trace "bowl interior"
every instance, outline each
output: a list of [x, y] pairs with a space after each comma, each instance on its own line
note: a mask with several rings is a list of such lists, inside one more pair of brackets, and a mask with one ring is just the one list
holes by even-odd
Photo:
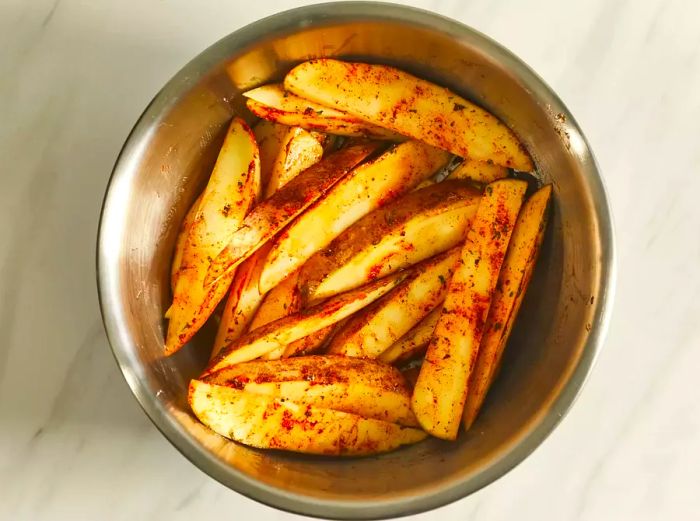
[[[375, 517], [423, 510], [463, 496], [503, 474], [531, 451], [554, 425], [573, 398], [594, 356], [593, 342], [604, 312], [608, 224], [604, 197], [590, 152], [575, 123], [556, 97], [516, 59], [488, 39], [455, 23], [414, 11], [348, 10], [340, 4], [333, 16], [318, 16], [314, 10], [265, 20], [225, 38], [191, 63], [158, 95], [135, 128], [118, 161], [105, 204], [98, 255], [101, 299], [108, 332], [117, 358], [133, 391], [155, 423], [178, 448], [206, 472], [237, 490], [274, 506], [323, 517]], [[555, 204], [541, 258], [505, 355], [501, 373], [474, 428], [454, 443], [431, 440], [384, 456], [355, 459], [328, 459], [254, 450], [225, 440], [205, 429], [192, 417], [185, 400], [188, 381], [203, 368], [213, 338], [207, 330], [172, 358], [163, 358], [164, 312], [169, 304], [169, 267], [178, 225], [211, 171], [226, 126], [233, 114], [245, 114], [239, 92], [281, 78], [292, 65], [310, 57], [338, 56], [395, 65], [451, 88], [495, 113], [517, 133], [534, 157], [541, 181], [554, 183]]]

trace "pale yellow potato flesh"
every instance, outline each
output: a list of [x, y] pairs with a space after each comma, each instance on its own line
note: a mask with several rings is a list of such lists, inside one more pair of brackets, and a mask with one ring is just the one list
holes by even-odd
[[384, 65], [345, 62], [332, 59], [315, 59], [299, 64], [285, 76], [284, 88], [301, 97], [348, 113], [371, 123], [449, 151], [461, 157], [490, 162], [522, 171], [532, 171], [533, 164], [527, 152], [512, 131], [489, 112], [444, 88], [395, 68]]
[[300, 173], [320, 161], [324, 151], [323, 146], [316, 134], [297, 127], [291, 127], [288, 131], [283, 141], [281, 149], [272, 167], [270, 177], [265, 189], [265, 197], [268, 198]]
[[327, 248], [316, 253], [302, 266], [299, 283], [304, 303], [320, 299], [357, 287], [369, 281], [401, 269], [443, 252], [464, 241], [467, 231], [477, 207], [480, 193], [472, 187], [462, 181], [448, 181], [412, 192], [374, 211], [358, 221], [330, 243]]
[[400, 338], [406, 334], [438, 305], [443, 301], [447, 292], [447, 286], [460, 255], [461, 248], [458, 246], [446, 252], [422, 263], [414, 268], [412, 274], [396, 288], [373, 304], [351, 317], [343, 328], [335, 335], [328, 348], [328, 353], [355, 357], [375, 359]]
[[345, 318], [379, 298], [392, 289], [404, 279], [405, 275], [398, 273], [374, 282], [356, 290], [339, 295], [316, 306], [278, 320], [256, 329], [223, 348], [216, 358], [212, 360], [204, 375], [208, 375], [227, 366], [255, 359], [277, 348], [283, 347], [299, 339], [314, 333]]
[[500, 165], [482, 161], [477, 161], [467, 158], [450, 172], [447, 179], [457, 179], [470, 180], [486, 184], [493, 182], [497, 180], [506, 178], [508, 175], [508, 168]]
[[377, 357], [377, 359], [389, 364], [397, 364], [411, 359], [424, 353], [432, 336], [442, 309], [442, 303], [439, 303], [427, 316], [386, 350]]
[[409, 141], [391, 148], [378, 157], [359, 166], [335, 185], [326, 196], [319, 200], [296, 219], [274, 240], [260, 279], [261, 292], [268, 291], [290, 273], [296, 270], [315, 253], [323, 248], [355, 222], [373, 210], [406, 192], [447, 164], [450, 157], [448, 153], [417, 141]]
[[475, 365], [470, 378], [462, 421], [465, 429], [469, 429], [478, 415], [488, 391], [495, 377], [504, 350], [532, 275], [547, 225], [549, 202], [551, 198], [552, 186], [548, 185], [539, 190], [525, 202], [516, 222], [494, 293]]
[[250, 324], [263, 300], [264, 296], [259, 290], [258, 280], [264, 263], [268, 245], [263, 245], [258, 251], [241, 263], [235, 272], [222, 313], [210, 358], [215, 358], [223, 347], [235, 341], [248, 331]]
[[[297, 284], [298, 276], [298, 271], [290, 275], [267, 293], [250, 326], [251, 331], [269, 323], [284, 317], [298, 312], [301, 307], [301, 300]], [[287, 346], [281, 346], [261, 356], [261, 358], [268, 360], [277, 360], [283, 355]]]
[[[325, 137], [317, 133], [311, 133], [297, 127], [290, 128], [272, 123], [261, 121], [255, 127], [254, 134], [265, 149], [261, 148], [261, 173], [264, 169], [267, 181], [264, 198], [268, 198], [302, 171], [310, 167], [322, 159]], [[265, 244], [239, 266], [228, 294], [210, 358], [215, 357], [223, 346], [232, 342], [241, 336], [247, 329], [263, 299], [264, 293], [259, 288], [260, 274], [269, 250], [269, 245]], [[263, 162], [263, 149], [267, 157]]]
[[412, 407], [423, 429], [439, 438], [453, 440], [457, 435], [467, 394], [468, 381], [476, 358], [490, 304], [509, 241], [527, 186], [527, 182], [508, 179], [494, 182], [487, 186], [480, 202], [454, 274], [449, 284], [442, 310], [428, 348], [412, 397]]
[[246, 105], [250, 111], [258, 117], [288, 126], [297, 126], [308, 130], [353, 137], [364, 137], [377, 139], [400, 140], [406, 139], [401, 136], [382, 127], [367, 123], [361, 119], [342, 112], [338, 110], [305, 100], [285, 90], [281, 84], [270, 84], [248, 91], [243, 94], [247, 99]]
[[204, 282], [206, 286], [212, 284], [235, 268], [297, 216], [326, 193], [337, 182], [374, 151], [379, 146], [375, 143], [364, 143], [342, 149], [327, 156], [311, 167], [303, 171], [274, 194], [254, 208], [228, 242], [211, 264]]
[[315, 454], [358, 456], [384, 452], [425, 439], [427, 435], [421, 430], [336, 410], [305, 405], [268, 396], [242, 391], [231, 387], [214, 385], [197, 380], [192, 380], [189, 387], [188, 400], [193, 412], [201, 422], [222, 436], [256, 448], [276, 449]]
[[329, 355], [314, 355], [282, 360], [263, 361], [259, 360], [239, 364], [222, 370], [205, 379], [207, 383], [230, 386], [244, 391], [292, 401], [300, 404], [332, 409], [412, 427], [419, 426], [410, 407], [410, 391], [403, 376], [395, 367], [369, 360]]
[[235, 273], [231, 271], [211, 285], [205, 287], [204, 282], [210, 266], [210, 261], [227, 245], [237, 229], [241, 226], [248, 211], [255, 202], [260, 186], [260, 164], [257, 144], [251, 130], [241, 118], [234, 118], [229, 127], [208, 183], [202, 194], [199, 206], [183, 249], [180, 272], [175, 289], [165, 344], [165, 354], [170, 355], [179, 350], [202, 326], [213, 312], [220, 300], [224, 297]]
[[281, 152], [285, 138], [289, 132], [289, 127], [263, 119], [257, 122], [253, 128], [253, 132], [257, 142], [259, 149], [261, 169], [261, 188], [268, 186], [274, 165]]
[[[179, 231], [175, 246], [171, 268], [171, 291], [174, 293], [177, 283], [177, 279], [181, 265], [183, 251], [187, 241], [187, 237], [194, 222], [202, 198], [202, 194], [200, 194], [190, 208], [184, 218]], [[169, 318], [169, 313], [166, 313], [166, 318]]]

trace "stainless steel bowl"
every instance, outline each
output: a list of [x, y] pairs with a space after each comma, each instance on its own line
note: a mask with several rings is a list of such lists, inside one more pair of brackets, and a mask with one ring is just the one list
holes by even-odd
[[[405, 515], [434, 508], [465, 496], [495, 480], [524, 459], [552, 431], [575, 399], [601, 346], [609, 316], [614, 279], [613, 237], [608, 204], [593, 155], [579, 127], [561, 101], [533, 71], [503, 47], [462, 24], [424, 11], [388, 4], [350, 2], [311, 6], [278, 14], [250, 25], [220, 40], [184, 67], [152, 101], [131, 132], [116, 163], [105, 198], [98, 241], [98, 285], [104, 323], [117, 361], [137, 400], [161, 432], [200, 469], [235, 491], [277, 508], [319, 517], [360, 519]], [[509, 346], [499, 378], [474, 428], [455, 443], [432, 440], [386, 455], [357, 459], [329, 459], [255, 450], [222, 439], [199, 424], [189, 412], [185, 399], [186, 383], [204, 366], [209, 340], [200, 338], [171, 358], [163, 358], [164, 312], [169, 303], [168, 269], [179, 222], [209, 174], [227, 122], [241, 107], [241, 91], [280, 78], [296, 62], [317, 56], [337, 56], [393, 64], [456, 90], [495, 113], [519, 135], [534, 157], [542, 179], [555, 185], [554, 216], [536, 274]]]

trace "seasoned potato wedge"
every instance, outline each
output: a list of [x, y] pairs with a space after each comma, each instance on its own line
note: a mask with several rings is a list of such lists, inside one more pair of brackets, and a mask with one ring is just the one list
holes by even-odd
[[367, 123], [361, 119], [342, 112], [338, 110], [311, 102], [284, 90], [282, 84], [270, 84], [245, 92], [244, 96], [248, 98], [247, 103], [248, 109], [258, 117], [285, 125], [292, 126], [297, 126], [305, 129], [339, 135], [380, 139], [399, 140], [406, 139], [401, 136], [382, 127]]
[[281, 149], [272, 167], [270, 177], [265, 189], [265, 198], [272, 196], [277, 190], [285, 185], [300, 173], [320, 161], [324, 153], [323, 145], [319, 139], [318, 134], [310, 132], [298, 127], [291, 127], [283, 140]]
[[292, 401], [302, 405], [309, 405], [346, 412], [408, 426], [418, 425], [410, 406], [410, 392], [401, 373], [394, 367], [373, 361], [339, 356], [306, 356], [287, 360], [255, 361], [238, 364], [222, 370], [205, 379], [207, 383], [231, 386], [244, 391]]
[[380, 361], [391, 364], [397, 364], [411, 359], [424, 353], [432, 336], [443, 306], [440, 303], [425, 317], [420, 322], [386, 350], [377, 357]]
[[551, 185], [547, 185], [534, 194], [523, 206], [513, 230], [508, 249], [496, 286], [474, 368], [470, 377], [463, 417], [464, 428], [469, 429], [478, 414], [490, 386], [493, 380], [532, 274], [546, 228], [548, 217], [548, 209], [552, 189]]
[[262, 188], [268, 186], [274, 165], [282, 150], [284, 141], [289, 132], [290, 128], [284, 125], [265, 120], [259, 120], [253, 128], [253, 132], [259, 148], [260, 161], [261, 183]]
[[444, 88], [395, 68], [383, 65], [344, 62], [331, 59], [314, 59], [296, 66], [285, 77], [284, 88], [301, 97], [351, 114], [371, 123], [449, 151], [462, 157], [485, 161], [522, 171], [529, 171], [534, 168], [530, 157], [511, 130], [490, 113]]
[[457, 261], [459, 260], [461, 248], [458, 246], [446, 252], [422, 263], [414, 269], [412, 274], [393, 290], [370, 306], [354, 315], [334, 337], [328, 349], [328, 353], [363, 358], [376, 358], [380, 355], [400, 338], [407, 333], [444, 299], [447, 292], [447, 284], [451, 278]]
[[[299, 291], [297, 284], [298, 276], [298, 271], [289, 276], [267, 293], [251, 324], [250, 329], [252, 331], [262, 326], [284, 317], [298, 312], [301, 307], [301, 301]], [[281, 346], [261, 356], [263, 359], [272, 360], [279, 359], [283, 354], [287, 346]]]
[[[200, 203], [202, 198], [202, 194], [200, 194], [190, 208], [184, 218], [180, 228], [176, 242], [171, 269], [171, 290], [174, 294], [177, 283], [177, 279], [181, 265], [183, 251], [187, 241], [187, 237], [195, 220]], [[166, 314], [167, 319], [170, 314]]]
[[448, 175], [447, 179], [456, 179], [471, 180], [486, 184], [508, 177], [508, 170], [506, 167], [488, 162], [466, 159], [461, 163]]
[[229, 128], [212, 173], [203, 194], [183, 250], [180, 273], [177, 279], [169, 321], [164, 353], [169, 355], [179, 350], [204, 324], [226, 293], [233, 277], [233, 270], [214, 284], [205, 287], [203, 283], [209, 268], [210, 259], [216, 256], [228, 242], [235, 231], [241, 226], [248, 211], [255, 201], [260, 187], [260, 164], [257, 144], [249, 127], [239, 118], [234, 118]]
[[405, 278], [405, 274], [399, 273], [374, 282], [354, 291], [339, 295], [316, 306], [273, 322], [252, 331], [221, 350], [219, 354], [210, 364], [204, 375], [208, 375], [227, 366], [255, 359], [277, 348], [282, 347], [333, 324], [366, 306], [392, 289]]
[[416, 263], [453, 247], [464, 240], [479, 200], [479, 192], [462, 181], [447, 181], [408, 194], [374, 211], [358, 221], [330, 243], [327, 248], [313, 255], [301, 269], [299, 285], [305, 302], [327, 297], [361, 285], [371, 280]]
[[285, 348], [281, 358], [286, 358], [294, 356], [311, 354], [322, 350], [325, 345], [334, 332], [344, 320], [329, 326], [289, 344]]
[[341, 180], [323, 197], [291, 223], [274, 241], [260, 279], [261, 291], [266, 292], [290, 273], [298, 268], [316, 252], [322, 249], [356, 221], [378, 207], [408, 191], [447, 163], [450, 154], [417, 141], [409, 141], [391, 148], [378, 157], [359, 166]]
[[205, 279], [205, 285], [213, 284], [221, 277], [228, 273], [249, 256], [299, 214], [327, 192], [332, 186], [378, 148], [376, 143], [366, 143], [345, 148], [329, 155], [318, 163], [307, 169], [293, 179], [269, 198], [255, 207], [212, 263]]
[[200, 421], [219, 434], [252, 447], [278, 449], [306, 453], [334, 455], [364, 455], [384, 452], [425, 439], [426, 434], [421, 430], [331, 409], [299, 404], [264, 395], [242, 391], [232, 387], [209, 384], [198, 380], [192, 380], [189, 389], [188, 400], [194, 413]]
[[422, 427], [431, 434], [437, 437], [451, 440], [456, 438], [467, 393], [467, 386], [477, 353], [495, 286], [512, 231], [527, 187], [527, 182], [509, 179], [497, 181], [488, 185], [477, 210], [457, 267], [448, 287], [448, 292], [413, 393], [412, 402], [413, 409]]
[[223, 347], [233, 342], [242, 336], [249, 328], [250, 324], [263, 300], [264, 296], [259, 290], [258, 280], [264, 263], [266, 244], [240, 265], [235, 272], [222, 313], [210, 358], [215, 358]]

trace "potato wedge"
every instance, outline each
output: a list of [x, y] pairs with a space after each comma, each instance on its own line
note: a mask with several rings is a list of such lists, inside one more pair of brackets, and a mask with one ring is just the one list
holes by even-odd
[[470, 180], [486, 184], [493, 182], [497, 180], [506, 178], [508, 175], [508, 169], [503, 166], [483, 161], [477, 161], [470, 159], [463, 159], [465, 160], [452, 170], [446, 179], [455, 179]]
[[261, 177], [261, 188], [268, 186], [274, 165], [281, 152], [285, 138], [289, 132], [289, 127], [266, 120], [259, 120], [253, 128], [253, 132], [259, 148]]
[[[264, 152], [267, 156], [264, 164], [261, 156], [261, 173], [264, 165], [267, 170], [266, 175], [268, 181], [265, 191], [265, 198], [269, 197], [301, 172], [319, 161], [324, 153], [322, 142], [326, 141], [325, 137], [317, 133], [311, 133], [297, 127], [291, 128], [266, 122], [274, 128], [267, 131], [260, 138], [267, 148]], [[239, 266], [228, 294], [212, 351], [211, 358], [215, 357], [223, 346], [232, 342], [238, 338], [246, 331], [258, 308], [262, 303], [264, 292], [259, 291], [259, 282], [260, 274], [269, 250], [269, 245], [265, 244]], [[283, 133], [278, 132], [277, 127], [282, 127]], [[261, 122], [255, 127], [257, 131], [261, 126]]]
[[344, 327], [334, 337], [328, 349], [328, 353], [363, 358], [377, 358], [401, 337], [407, 333], [438, 305], [443, 301], [447, 292], [447, 286], [460, 255], [461, 248], [457, 246], [449, 251], [421, 263], [406, 280], [389, 293], [351, 318]]
[[448, 153], [417, 141], [408, 141], [393, 147], [378, 157], [359, 166], [341, 180], [323, 197], [291, 223], [274, 241], [260, 280], [261, 292], [268, 291], [290, 273], [297, 269], [316, 252], [325, 247], [352, 224], [373, 210], [408, 191], [446, 164], [450, 157]]
[[[190, 208], [185, 216], [180, 228], [176, 241], [171, 268], [171, 290], [174, 294], [176, 288], [179, 271], [181, 266], [183, 250], [187, 241], [187, 237], [195, 220], [200, 203], [202, 198], [202, 194], [200, 194]], [[166, 314], [167, 319], [170, 314]]]
[[447, 181], [410, 193], [374, 211], [358, 221], [330, 243], [327, 248], [313, 255], [301, 269], [299, 282], [304, 302], [320, 299], [357, 287], [369, 281], [413, 264], [447, 250], [464, 241], [479, 200], [479, 192], [464, 182]]
[[366, 123], [361, 119], [332, 108], [313, 103], [284, 90], [282, 84], [270, 84], [248, 91], [243, 94], [248, 99], [246, 103], [249, 110], [258, 117], [285, 125], [292, 126], [297, 126], [305, 129], [339, 135], [380, 139], [401, 140], [405, 138], [382, 127]]
[[411, 359], [424, 353], [432, 336], [442, 309], [442, 302], [435, 308], [414, 327], [386, 350], [377, 357], [377, 359], [389, 364], [397, 364]]
[[302, 405], [309, 405], [351, 413], [368, 418], [373, 418], [412, 427], [419, 426], [410, 406], [410, 392], [401, 373], [394, 367], [373, 361], [341, 356], [314, 355], [283, 360], [263, 361], [259, 360], [238, 364], [222, 370], [203, 380], [208, 383], [230, 386], [244, 391], [292, 401]]
[[285, 450], [306, 453], [334, 455], [363, 455], [379, 453], [395, 449], [402, 445], [415, 443], [422, 440], [427, 436], [423, 431], [380, 420], [365, 418], [354, 414], [285, 401], [269, 396], [242, 391], [231, 387], [215, 385], [192, 379], [189, 387], [188, 400], [193, 411], [199, 420], [220, 435], [253, 447]]
[[477, 416], [494, 377], [533, 272], [538, 253], [543, 240], [548, 218], [548, 210], [552, 189], [551, 185], [547, 185], [535, 193], [523, 206], [517, 219], [494, 293], [475, 365], [470, 378], [462, 422], [465, 429], [469, 429]]
[[248, 331], [250, 324], [263, 300], [264, 296], [259, 290], [258, 280], [264, 263], [265, 256], [267, 252], [264, 245], [236, 269], [222, 313], [210, 358], [215, 358], [223, 347], [235, 341]]
[[285, 185], [300, 173], [320, 161], [324, 152], [323, 146], [316, 134], [297, 127], [292, 127], [288, 131], [282, 143], [281, 149], [272, 167], [270, 177], [265, 189], [265, 198], [272, 196], [277, 190]]
[[174, 293], [172, 308], [170, 312], [165, 347], [166, 356], [176, 352], [201, 328], [225, 295], [235, 272], [231, 271], [215, 283], [205, 288], [203, 284], [212, 258], [225, 247], [236, 230], [241, 226], [248, 211], [255, 201], [260, 187], [260, 164], [257, 144], [249, 127], [239, 118], [234, 118], [230, 125], [212, 173], [204, 192], [195, 218], [183, 250], [180, 273]]
[[448, 286], [448, 292], [413, 393], [412, 402], [413, 409], [422, 427], [431, 434], [439, 438], [452, 440], [456, 438], [467, 393], [467, 386], [477, 353], [495, 286], [512, 231], [528, 184], [523, 181], [509, 179], [497, 181], [488, 185], [477, 210], [456, 270]]
[[348, 316], [379, 298], [400, 283], [407, 276], [401, 272], [374, 282], [354, 291], [339, 295], [316, 306], [265, 325], [251, 332], [224, 348], [210, 364], [203, 376], [209, 375], [223, 367], [255, 359], [273, 350], [316, 332]]
[[[298, 272], [295, 272], [281, 282], [266, 294], [264, 299], [250, 326], [250, 330], [252, 331], [271, 322], [298, 312], [301, 307], [301, 301], [299, 291], [297, 284], [298, 276]], [[281, 346], [265, 354], [260, 357], [266, 360], [278, 360], [283, 354], [287, 346]]]
[[205, 285], [213, 284], [220, 278], [231, 271], [304, 210], [321, 197], [337, 182], [374, 151], [378, 145], [374, 143], [365, 144], [348, 147], [331, 154], [293, 179], [269, 198], [255, 207], [212, 263], [205, 279]]
[[533, 165], [527, 152], [511, 130], [490, 113], [444, 88], [395, 68], [383, 65], [345, 62], [331, 59], [314, 59], [294, 67], [285, 77], [283, 88], [301, 97], [353, 115], [371, 123], [449, 151], [461, 157], [490, 162], [522, 171], [532, 171]]
[[282, 358], [287, 358], [300, 355], [307, 355], [321, 351], [335, 331], [343, 321], [339, 322], [300, 339], [287, 345], [282, 354]]

